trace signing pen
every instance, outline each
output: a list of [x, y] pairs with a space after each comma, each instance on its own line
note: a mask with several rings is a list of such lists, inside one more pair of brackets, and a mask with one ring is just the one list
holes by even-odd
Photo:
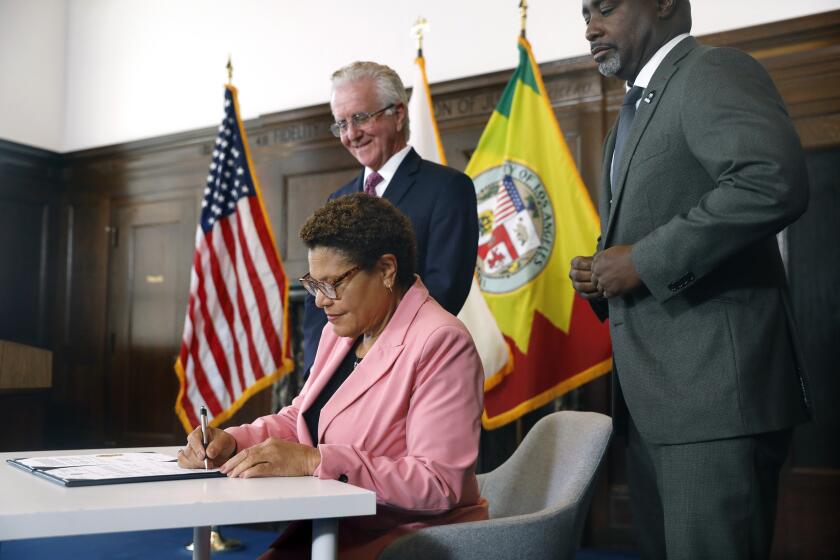
[[206, 448], [208, 443], [207, 432], [207, 410], [204, 406], [200, 406], [200, 421], [202, 437], [202, 441], [205, 451], [205, 455], [204, 462], [205, 470], [208, 470], [208, 462], [206, 454]]

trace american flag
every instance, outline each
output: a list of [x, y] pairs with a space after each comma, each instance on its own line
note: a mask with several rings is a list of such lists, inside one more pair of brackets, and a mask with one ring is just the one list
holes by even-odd
[[516, 187], [510, 175], [503, 176], [503, 183], [496, 196], [496, 201], [494, 211], [494, 224], [500, 224], [505, 220], [524, 209], [524, 205]]
[[225, 95], [225, 115], [215, 140], [197, 231], [188, 303], [180, 353], [175, 369], [181, 383], [175, 409], [185, 429], [189, 432], [199, 424], [199, 410], [202, 405], [207, 407], [212, 426], [218, 425], [236, 412], [247, 399], [293, 368], [289, 338], [287, 306], [288, 283], [265, 210], [248, 148], [247, 138], [239, 114], [236, 89], [227, 85]]

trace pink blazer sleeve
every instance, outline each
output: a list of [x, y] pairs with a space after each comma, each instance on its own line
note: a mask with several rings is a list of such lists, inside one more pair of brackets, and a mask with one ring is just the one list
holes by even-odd
[[251, 423], [229, 428], [225, 430], [235, 438], [239, 451], [260, 443], [271, 437], [293, 442], [299, 442], [296, 425], [300, 406], [305, 394], [308, 384], [306, 384], [299, 395], [293, 399], [292, 403], [282, 409], [278, 413], [260, 417]]
[[413, 377], [409, 409], [405, 422], [405, 451], [392, 454], [376, 454], [354, 444], [324, 443], [320, 444], [321, 464], [314, 474], [321, 478], [337, 479], [343, 474], [354, 484], [374, 490], [380, 503], [430, 514], [443, 512], [463, 503], [475, 503], [479, 496], [474, 474], [480, 431], [480, 417], [483, 406], [483, 380], [481, 363], [471, 338], [462, 326], [450, 324], [435, 329], [425, 340], [406, 340], [407, 352], [416, 352], [415, 371], [392, 371], [394, 375]]

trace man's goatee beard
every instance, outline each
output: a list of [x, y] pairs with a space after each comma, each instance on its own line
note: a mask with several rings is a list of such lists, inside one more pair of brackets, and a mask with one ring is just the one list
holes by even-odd
[[598, 71], [603, 75], [608, 77], [615, 75], [619, 71], [621, 66], [619, 53], [611, 53], [606, 59], [598, 64]]

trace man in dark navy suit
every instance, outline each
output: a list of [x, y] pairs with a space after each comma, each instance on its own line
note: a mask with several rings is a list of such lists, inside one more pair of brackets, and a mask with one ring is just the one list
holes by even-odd
[[[336, 71], [332, 77], [331, 108], [335, 121], [331, 127], [333, 133], [364, 168], [358, 176], [332, 194], [330, 199], [354, 192], [362, 192], [386, 198], [411, 219], [417, 239], [417, 270], [430, 293], [443, 307], [453, 314], [459, 312], [469, 292], [477, 255], [478, 228], [475, 190], [471, 179], [465, 174], [423, 159], [408, 145], [409, 129], [407, 109], [408, 98], [400, 77], [389, 67], [371, 62], [355, 62]], [[313, 297], [307, 294], [304, 318], [304, 371], [309, 372], [327, 316], [315, 306]]]

